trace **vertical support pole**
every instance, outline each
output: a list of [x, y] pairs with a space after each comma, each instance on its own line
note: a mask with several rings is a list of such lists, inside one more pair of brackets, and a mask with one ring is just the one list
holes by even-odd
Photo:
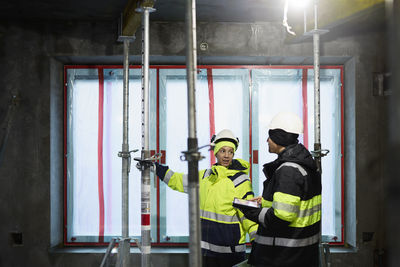
[[119, 260], [120, 266], [126, 267], [129, 266], [130, 243], [129, 232], [129, 171], [130, 159], [128, 137], [129, 128], [128, 124], [129, 116], [129, 40], [125, 38], [123, 42], [124, 46], [124, 58], [123, 65], [124, 69], [123, 74], [123, 133], [122, 156], [122, 238], [120, 242], [119, 253]]
[[[321, 127], [320, 126], [320, 35], [318, 31], [318, 0], [314, 0], [314, 16], [315, 26], [313, 36], [313, 41], [314, 63], [314, 121], [314, 151], [321, 151], [320, 132]], [[317, 164], [318, 171], [321, 173], [322, 169], [321, 168], [321, 157], [319, 152], [318, 155], [315, 159]]]
[[122, 157], [122, 180], [121, 184], [122, 188], [122, 204], [121, 211], [122, 235], [119, 239], [118, 253], [116, 267], [128, 267], [130, 259], [130, 249], [129, 226], [129, 177], [131, 156], [130, 156], [128, 135], [129, 133], [129, 124], [128, 126], [129, 118], [129, 44], [135, 40], [135, 36], [124, 36], [122, 33], [122, 15], [119, 25], [119, 32], [118, 41], [123, 42], [123, 134], [122, 151], [118, 153], [118, 157]]
[[[142, 7], [135, 10], [143, 13], [142, 20], [142, 144], [141, 159], [144, 160], [150, 158], [149, 141], [149, 13], [156, 10], [150, 7]], [[144, 164], [141, 171], [141, 247], [140, 245], [141, 253], [141, 267], [150, 267], [151, 263], [151, 226], [150, 222], [151, 194], [150, 169], [150, 165]]]
[[[196, 104], [195, 97], [197, 74], [197, 61], [196, 38], [196, 0], [186, 0], [186, 53], [186, 66], [187, 74], [188, 96], [188, 152], [195, 152], [198, 148], [198, 143], [196, 133]], [[194, 267], [201, 267], [201, 248], [200, 243], [201, 237], [200, 220], [199, 197], [198, 157], [193, 156], [189, 156], [188, 161], [188, 182], [189, 204], [189, 214], [190, 238], [189, 247], [190, 251], [189, 258], [189, 266]]]
[[[314, 150], [316, 153], [315, 159], [317, 166], [317, 170], [322, 176], [321, 155], [321, 144], [320, 137], [321, 133], [320, 120], [320, 32], [318, 29], [318, 0], [314, 0], [314, 20], [315, 26], [313, 32], [313, 38], [314, 78]], [[329, 255], [329, 249], [328, 244], [322, 243], [322, 208], [321, 210], [321, 217], [320, 224], [321, 222], [320, 239], [319, 247], [320, 263], [320, 267], [328, 267], [327, 259], [327, 255]]]

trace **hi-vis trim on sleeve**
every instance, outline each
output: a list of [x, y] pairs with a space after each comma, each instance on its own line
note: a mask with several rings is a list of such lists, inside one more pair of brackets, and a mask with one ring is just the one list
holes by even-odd
[[321, 204], [319, 204], [309, 209], [304, 210], [300, 210], [299, 213], [298, 217], [305, 217], [310, 216], [317, 212], [321, 211]]
[[204, 173], [202, 179], [206, 178], [212, 174], [213, 174], [213, 173], [212, 169], [207, 169]]
[[276, 169], [278, 170], [283, 167], [286, 166], [288, 166], [293, 167], [298, 169], [303, 176], [306, 176], [307, 175], [307, 171], [300, 165], [296, 163], [292, 162], [286, 162], [282, 164]]
[[265, 223], [265, 216], [267, 212], [270, 209], [268, 208], [262, 208], [260, 214], [259, 212], [258, 219], [259, 221], [263, 226], [264, 227], [266, 228], [267, 227]]
[[182, 180], [183, 188], [185, 193], [188, 193], [188, 176], [189, 175], [185, 174], [182, 176]]
[[280, 192], [275, 192], [273, 196], [273, 201], [272, 205], [274, 208], [274, 214], [279, 218], [286, 221], [291, 222], [297, 218], [300, 207], [300, 205], [301, 201], [299, 196], [296, 196]]
[[168, 186], [169, 182], [169, 181], [174, 174], [175, 173], [171, 170], [168, 170], [163, 180]]
[[286, 203], [278, 202], [274, 201], [272, 205], [273, 208], [278, 210], [282, 210], [284, 211], [298, 214], [300, 210], [300, 207], [296, 205], [291, 205]]
[[229, 246], [222, 246], [209, 243], [210, 242], [201, 241], [201, 248], [204, 249], [219, 253], [226, 253], [243, 252], [246, 250], [246, 246], [245, 244], [241, 245], [237, 245], [233, 247]]
[[256, 235], [255, 240], [255, 242], [259, 244], [273, 246], [273, 245], [277, 246], [290, 247], [302, 247], [312, 245], [319, 242], [319, 238], [320, 234], [319, 233], [307, 238], [298, 239], [282, 238], [275, 237], [277, 238], [272, 237], [268, 237], [264, 236]]
[[235, 176], [229, 177], [232, 181], [233, 182], [235, 187], [239, 186], [239, 185], [248, 180], [249, 181], [250, 181], [249, 177], [246, 174], [242, 173], [236, 173], [238, 174], [233, 175]]
[[272, 207], [272, 203], [274, 203], [272, 201], [268, 201], [263, 198], [262, 197], [262, 201], [261, 206], [264, 207]]
[[200, 212], [200, 216], [201, 218], [210, 220], [218, 222], [233, 223], [239, 222], [239, 218], [236, 215], [232, 216], [221, 214], [216, 213], [208, 211], [202, 210], [201, 208]]
[[251, 241], [254, 239], [255, 239], [257, 231], [254, 231], [249, 233], [249, 237]]

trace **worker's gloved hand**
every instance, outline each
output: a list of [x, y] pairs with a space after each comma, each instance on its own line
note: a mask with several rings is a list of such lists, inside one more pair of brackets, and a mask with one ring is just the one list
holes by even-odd
[[157, 162], [154, 163], [156, 170], [156, 175], [162, 180], [164, 179], [165, 175], [169, 168], [170, 167], [162, 165]]
[[244, 215], [246, 218], [254, 222], [259, 223], [258, 217], [262, 209], [263, 208], [257, 208], [251, 207], [239, 206], [241, 207], [237, 207]]
[[[154, 163], [152, 163], [150, 167], [150, 172], [154, 173], [156, 168]], [[142, 171], [142, 167], [140, 163], [139, 162], [136, 164], [136, 168], [140, 171]]]

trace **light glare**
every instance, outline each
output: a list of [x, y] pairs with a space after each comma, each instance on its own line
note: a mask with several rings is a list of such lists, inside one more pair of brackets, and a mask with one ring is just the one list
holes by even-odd
[[297, 8], [303, 8], [308, 5], [309, 0], [288, 0], [291, 2], [288, 4], [292, 7]]

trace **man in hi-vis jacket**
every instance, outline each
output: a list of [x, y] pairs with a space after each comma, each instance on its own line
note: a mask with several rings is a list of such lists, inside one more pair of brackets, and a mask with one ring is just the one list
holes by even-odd
[[241, 208], [246, 217], [260, 224], [254, 241], [248, 263], [254, 266], [277, 267], [317, 267], [319, 263], [319, 242], [321, 226], [321, 176], [317, 169], [316, 164], [310, 153], [302, 144], [298, 143], [298, 137], [303, 131], [303, 121], [294, 113], [283, 112], [276, 115], [272, 120], [269, 127], [269, 136], [268, 140], [269, 152], [277, 154], [278, 158], [272, 162], [265, 164], [263, 170], [266, 178], [262, 196], [254, 199], [261, 203], [261, 208]]

